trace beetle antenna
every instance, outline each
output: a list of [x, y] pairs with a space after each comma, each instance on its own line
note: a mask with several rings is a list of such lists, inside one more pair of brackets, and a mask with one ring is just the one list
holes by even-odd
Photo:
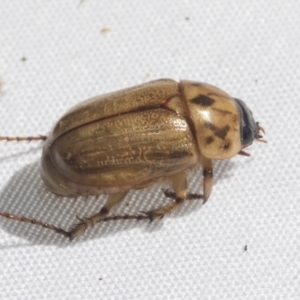
[[257, 141], [265, 143], [267, 143], [267, 141], [261, 138], [264, 138], [262, 137], [264, 136], [260, 135], [260, 130], [264, 135], [265, 133], [265, 131], [263, 127], [259, 125], [259, 122], [256, 122], [257, 129], [257, 133], [255, 137]]
[[259, 125], [259, 122], [257, 122], [257, 126], [259, 131], [262, 131], [265, 135], [265, 131], [263, 127]]
[[259, 142], [267, 143], [267, 141], [259, 138], [256, 140]]
[[8, 141], [6, 142], [13, 141], [18, 141], [16, 142], [23, 141], [27, 141], [27, 142], [43, 140], [44, 142], [47, 138], [47, 136], [41, 135], [37, 136], [33, 136], [23, 137], [16, 137], [4, 136], [0, 136], [0, 141]]

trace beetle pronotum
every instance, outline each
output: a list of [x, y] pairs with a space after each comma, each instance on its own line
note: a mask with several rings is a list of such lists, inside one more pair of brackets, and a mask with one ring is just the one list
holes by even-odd
[[[13, 141], [22, 141], [45, 140], [41, 161], [41, 175], [45, 185], [52, 192], [63, 197], [72, 197], [105, 194], [109, 194], [107, 201], [98, 213], [82, 220], [69, 231], [32, 219], [18, 216], [5, 212], [0, 212], [6, 218], [32, 223], [55, 231], [72, 239], [89, 227], [98, 222], [123, 219], [152, 220], [163, 216], [178, 207], [185, 199], [203, 199], [205, 204], [211, 194], [213, 183], [213, 160], [227, 159], [237, 154], [250, 156], [243, 150], [255, 140], [262, 141], [260, 131], [264, 132], [259, 123], [254, 121], [252, 114], [243, 101], [233, 98], [223, 91], [209, 84], [187, 81], [178, 82], [168, 79], [161, 79], [89, 99], [72, 108], [57, 122], [49, 136], [27, 137], [0, 137], [0, 140]], [[114, 206], [122, 201], [130, 189], [142, 189], [163, 179], [169, 180], [174, 191], [164, 190], [165, 195], [174, 200], [166, 205], [153, 210], [135, 215], [115, 216], [107, 216]], [[186, 172], [200, 162], [203, 169], [203, 194], [188, 194]]]

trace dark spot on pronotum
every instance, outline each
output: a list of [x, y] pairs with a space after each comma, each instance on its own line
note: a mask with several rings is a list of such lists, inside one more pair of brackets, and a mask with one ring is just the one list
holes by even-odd
[[226, 150], [230, 147], [230, 142], [228, 141], [227, 140], [224, 144], [223, 148]]
[[227, 126], [222, 127], [224, 128], [218, 129], [215, 131], [215, 135], [216, 135], [222, 139], [224, 139], [226, 136], [230, 128], [229, 125], [225, 125]]
[[232, 117], [232, 122], [234, 123], [239, 121], [238, 115], [234, 114]]
[[196, 97], [192, 99], [191, 98], [191, 102], [202, 106], [204, 107], [208, 107], [214, 104], [215, 100], [214, 99], [209, 97], [205, 95], [200, 95]]
[[204, 126], [209, 129], [213, 131], [216, 136], [222, 139], [224, 139], [225, 138], [227, 134], [230, 129], [230, 126], [228, 125], [226, 125], [222, 128], [217, 128], [214, 124], [207, 122], [203, 124], [205, 125]]
[[213, 131], [217, 130], [216, 129], [215, 125], [209, 122], [205, 122], [204, 125], [205, 127], [212, 130]]
[[205, 138], [205, 143], [208, 145], [214, 142], [214, 140], [213, 136], [209, 136]]

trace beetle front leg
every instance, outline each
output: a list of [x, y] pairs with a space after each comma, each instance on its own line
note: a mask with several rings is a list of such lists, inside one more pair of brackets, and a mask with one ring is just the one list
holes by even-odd
[[[213, 160], [202, 157], [201, 159], [201, 163], [203, 170], [203, 185], [204, 195], [191, 193], [187, 194], [186, 195], [185, 199], [187, 200], [198, 199], [204, 199], [203, 203], [204, 205], [209, 198], [209, 197], [212, 191], [213, 183], [213, 166], [212, 161]], [[166, 197], [176, 199], [177, 197], [176, 191], [172, 192], [168, 190], [163, 191]], [[174, 191], [175, 189], [175, 187], [174, 186]]]
[[121, 192], [113, 194], [110, 194], [108, 199], [106, 203], [101, 209], [99, 212], [87, 218], [81, 219], [80, 218], [80, 223], [77, 224], [73, 229], [68, 232], [68, 235], [71, 240], [73, 239], [82, 232], [86, 230], [88, 228], [101, 221], [112, 209], [114, 207], [123, 200], [126, 195], [129, 192], [127, 191], [123, 192]]
[[209, 197], [212, 191], [213, 183], [213, 167], [212, 160], [204, 157], [202, 157], [201, 162], [203, 170], [203, 184], [204, 196], [204, 200], [203, 204], [205, 204]]

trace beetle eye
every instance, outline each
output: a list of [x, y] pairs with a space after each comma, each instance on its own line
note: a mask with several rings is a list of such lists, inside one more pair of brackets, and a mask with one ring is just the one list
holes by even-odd
[[252, 137], [252, 141], [253, 140], [252, 136], [253, 134], [250, 128], [246, 126], [243, 126], [243, 143], [244, 145], [244, 141], [250, 141]]
[[241, 114], [241, 127], [242, 143], [243, 147], [250, 145], [253, 141], [256, 135], [257, 126], [252, 115], [252, 113], [243, 101], [239, 99], [235, 98], [234, 98], [240, 110]]

